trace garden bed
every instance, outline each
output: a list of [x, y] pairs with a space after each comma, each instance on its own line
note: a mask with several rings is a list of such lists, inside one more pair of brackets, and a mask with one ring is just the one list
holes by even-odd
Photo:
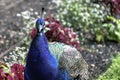
[[112, 58], [113, 56], [117, 55], [118, 52], [120, 52], [119, 47], [120, 49], [120, 44], [113, 42], [106, 42], [101, 44], [94, 42], [96, 41], [91, 41], [87, 40], [89, 41], [84, 45], [82, 46], [84, 46], [84, 50], [81, 52], [84, 58], [88, 64], [89, 66], [89, 70], [92, 75], [94, 78], [99, 76], [100, 74], [104, 73], [107, 69], [108, 68], [110, 67]]

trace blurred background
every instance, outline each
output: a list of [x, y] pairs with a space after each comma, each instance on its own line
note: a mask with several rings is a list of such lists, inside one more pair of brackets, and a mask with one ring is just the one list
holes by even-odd
[[[120, 59], [120, 28], [120, 0], [67, 0], [16, 0], [0, 0], [0, 61], [4, 62], [7, 65], [11, 66], [15, 62], [19, 63], [23, 65], [25, 64], [25, 58], [27, 51], [28, 51], [31, 39], [29, 33], [30, 35], [30, 31], [35, 25], [35, 23], [36, 19], [40, 17], [40, 12], [42, 7], [46, 8], [45, 9], [45, 13], [46, 23], [49, 18], [53, 18], [59, 22], [60, 22], [59, 27], [61, 26], [65, 28], [71, 29], [71, 31], [69, 32], [65, 32], [65, 30], [61, 28], [66, 34], [60, 34], [58, 35], [64, 36], [68, 36], [68, 41], [65, 40], [67, 39], [56, 38], [52, 38], [56, 35], [49, 35], [52, 37], [48, 37], [49, 42], [50, 41], [62, 41], [67, 44], [76, 47], [82, 55], [83, 57], [86, 61], [88, 63], [89, 71], [93, 77], [93, 80], [119, 80], [120, 78], [119, 76], [120, 72], [120, 65], [119, 67]], [[77, 35], [76, 36], [75, 38], [74, 36], [70, 37], [69, 38], [68, 33], [72, 35], [73, 34]], [[55, 31], [53, 28], [53, 32]]]

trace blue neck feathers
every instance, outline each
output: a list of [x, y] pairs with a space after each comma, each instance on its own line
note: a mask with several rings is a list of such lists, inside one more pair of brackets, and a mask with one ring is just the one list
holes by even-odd
[[[27, 76], [31, 79], [29, 80], [54, 80], [58, 80], [58, 67], [57, 60], [52, 56], [50, 51], [49, 50], [47, 40], [45, 35], [44, 32], [41, 32], [40, 34], [39, 32], [33, 40], [30, 47], [27, 59], [26, 67], [25, 72], [26, 70], [25, 76], [27, 72], [28, 75]], [[27, 80], [28, 80], [30, 79], [26, 79]]]

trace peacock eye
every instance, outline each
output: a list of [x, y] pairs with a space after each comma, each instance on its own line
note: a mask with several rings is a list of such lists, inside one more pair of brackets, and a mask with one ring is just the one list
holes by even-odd
[[45, 25], [39, 25], [39, 32], [41, 32], [45, 29]]
[[45, 30], [43, 29], [42, 27], [41, 31]]

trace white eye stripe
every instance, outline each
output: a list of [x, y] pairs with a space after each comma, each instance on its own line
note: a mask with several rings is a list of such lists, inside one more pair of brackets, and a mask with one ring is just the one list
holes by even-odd
[[45, 28], [45, 25], [42, 26]]
[[42, 25], [40, 25], [39, 28], [39, 33], [42, 29]]

